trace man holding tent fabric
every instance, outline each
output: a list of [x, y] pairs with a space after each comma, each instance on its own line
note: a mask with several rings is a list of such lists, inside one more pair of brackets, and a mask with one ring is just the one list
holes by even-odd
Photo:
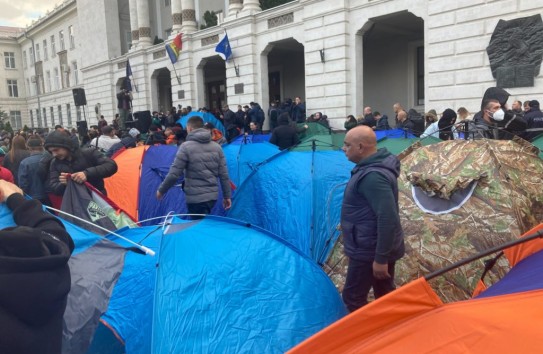
[[357, 164], [351, 172], [351, 177], [345, 189], [341, 215], [341, 226], [344, 239], [345, 254], [349, 257], [349, 265], [343, 293], [343, 299], [349, 311], [354, 311], [367, 304], [368, 293], [372, 287], [376, 299], [395, 289], [394, 280], [395, 262], [405, 254], [403, 231], [400, 222], [398, 200], [398, 185], [397, 181], [400, 171], [400, 163], [396, 156], [384, 149], [377, 150], [376, 134], [369, 126], [358, 126], [348, 131], [345, 137], [343, 150], [348, 160]]
[[[217, 178], [219, 178], [223, 194], [223, 206], [227, 211], [231, 206], [231, 187], [224, 154], [220, 145], [212, 141], [210, 131], [204, 128], [203, 120], [196, 116], [190, 118], [187, 123], [187, 130], [188, 134], [185, 142], [181, 144], [168, 174], [156, 193], [157, 199], [162, 199], [164, 195], [176, 182], [183, 174], [185, 178], [184, 191], [189, 214], [209, 214], [218, 199], [218, 191]], [[192, 219], [201, 219], [203, 216], [193, 216]]]

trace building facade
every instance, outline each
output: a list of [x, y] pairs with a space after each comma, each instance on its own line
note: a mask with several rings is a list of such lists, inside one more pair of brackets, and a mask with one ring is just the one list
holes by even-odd
[[[397, 102], [421, 112], [432, 108], [438, 111], [463, 106], [474, 112], [479, 110], [481, 98], [487, 87], [496, 86], [487, 51], [493, 33], [499, 21], [517, 19], [541, 14], [543, 2], [523, 0], [420, 1], [410, 0], [353, 0], [347, 1], [297, 0], [263, 11], [258, 0], [66, 0], [9, 43], [0, 41], [2, 46], [14, 45], [16, 66], [19, 97], [9, 97], [7, 83], [0, 91], [1, 107], [21, 111], [21, 123], [31, 126], [75, 125], [75, 121], [86, 119], [92, 125], [98, 112], [110, 120], [117, 111], [116, 95], [126, 75], [126, 62], [130, 62], [133, 75], [133, 111], [156, 110], [165, 111], [179, 104], [184, 106], [218, 108], [227, 103], [232, 106], [258, 102], [265, 110], [271, 101], [300, 96], [306, 103], [308, 115], [318, 111], [327, 115], [335, 128], [342, 128], [346, 115], [361, 115], [364, 105], [392, 116], [392, 105]], [[531, 86], [506, 89], [517, 99], [541, 99], [543, 95], [543, 80], [538, 70]], [[172, 65], [163, 47], [178, 33], [183, 33], [183, 48], [178, 61]], [[225, 62], [215, 53], [215, 47], [227, 32], [234, 57]], [[219, 25], [200, 30], [206, 10], [218, 13]], [[72, 92], [73, 88], [85, 88], [87, 106], [76, 107]], [[6, 68], [6, 75], [16, 74]]]

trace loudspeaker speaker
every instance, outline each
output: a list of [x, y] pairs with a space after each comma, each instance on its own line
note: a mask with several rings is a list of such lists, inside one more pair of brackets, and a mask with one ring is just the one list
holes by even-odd
[[78, 133], [80, 136], [84, 136], [87, 135], [88, 131], [87, 121], [77, 121], [76, 124]]
[[87, 105], [85, 90], [82, 88], [75, 88], [71, 91], [73, 91], [73, 96], [75, 104], [75, 106], [83, 106]]
[[152, 120], [151, 112], [148, 109], [147, 111], [143, 111], [135, 112], [133, 115], [135, 123], [136, 128], [143, 134], [147, 133], [151, 124]]

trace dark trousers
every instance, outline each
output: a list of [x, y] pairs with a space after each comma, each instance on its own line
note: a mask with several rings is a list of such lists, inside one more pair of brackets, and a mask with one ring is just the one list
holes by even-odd
[[343, 300], [348, 310], [352, 312], [367, 304], [368, 302], [367, 297], [371, 288], [373, 288], [375, 297], [376, 299], [394, 290], [395, 289], [394, 280], [394, 276], [395, 262], [389, 263], [388, 266], [388, 271], [392, 278], [382, 280], [374, 278], [373, 273], [373, 261], [359, 261], [350, 259], [347, 274], [346, 280], [342, 294]]
[[[216, 202], [216, 200], [212, 200], [214, 201], [210, 201], [198, 203], [187, 203], [188, 213], [191, 214], [206, 214], [204, 215], [210, 214], [212, 209]], [[195, 215], [191, 216], [192, 221], [193, 220], [198, 220], [203, 218], [205, 216], [198, 216]]]

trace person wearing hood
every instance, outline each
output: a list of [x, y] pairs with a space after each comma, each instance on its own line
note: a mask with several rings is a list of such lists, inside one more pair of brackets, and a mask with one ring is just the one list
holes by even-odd
[[[512, 139], [514, 135], [523, 135], [526, 128], [526, 122], [524, 118], [507, 109], [507, 101], [510, 95], [508, 92], [501, 88], [495, 87], [491, 87], [486, 90], [481, 103], [481, 111], [475, 114], [472, 122], [467, 123], [470, 136], [477, 138], [500, 139], [504, 140]], [[498, 108], [495, 103], [498, 103]]]
[[45, 141], [44, 147], [52, 156], [52, 160], [50, 163], [48, 181], [49, 189], [55, 196], [63, 196], [66, 187], [68, 178], [77, 183], [81, 184], [88, 182], [105, 195], [104, 178], [110, 177], [117, 172], [117, 164], [98, 150], [93, 148], [80, 148], [74, 145], [70, 137], [66, 132], [54, 131], [48, 135]]
[[210, 133], [213, 141], [222, 146], [222, 145], [227, 144], [227, 141], [222, 132], [218, 129], [212, 124], [212, 123], [208, 122], [204, 124], [204, 128], [207, 129]]
[[71, 285], [70, 272], [68, 262], [74, 247], [73, 241], [60, 220], [48, 212], [44, 211], [41, 203], [36, 199], [27, 200], [23, 195], [23, 191], [15, 185], [0, 179], [0, 199], [13, 213], [13, 220], [17, 226], [0, 229], [0, 263], [2, 288], [0, 290], [0, 327], [2, 331], [0, 338], [0, 353], [30, 354], [34, 353], [53, 354], [61, 353], [63, 324], [63, 318]]
[[457, 115], [455, 111], [451, 109], [446, 109], [442, 114], [442, 115], [438, 122], [439, 138], [442, 140], [452, 140], [458, 138], [454, 125], [456, 121]]
[[341, 228], [343, 233], [345, 254], [349, 257], [349, 262], [345, 285], [342, 295], [347, 309], [352, 312], [368, 303], [368, 293], [372, 287], [376, 299], [395, 289], [394, 280], [395, 263], [404, 255], [405, 251], [403, 231], [400, 222], [398, 199], [398, 186], [397, 179], [400, 173], [400, 162], [397, 157], [384, 148], [377, 150], [377, 139], [373, 130], [366, 126], [357, 126], [346, 133], [343, 150], [348, 160], [356, 164], [351, 173], [351, 177], [345, 189], [341, 213]]
[[202, 219], [201, 214], [209, 214], [216, 202], [219, 194], [217, 178], [219, 178], [223, 196], [223, 206], [227, 211], [231, 206], [231, 187], [225, 157], [221, 147], [211, 139], [211, 135], [208, 130], [204, 128], [204, 122], [200, 117], [194, 116], [189, 119], [186, 126], [188, 134], [185, 142], [180, 145], [173, 163], [166, 177], [156, 192], [157, 199], [161, 200], [169, 189], [184, 175], [184, 191], [189, 214], [198, 214], [191, 219]]
[[529, 104], [530, 109], [524, 116], [525, 121], [526, 119], [527, 127], [528, 131], [526, 132], [525, 139], [529, 141], [532, 141], [541, 134], [543, 134], [543, 113], [540, 109], [540, 103], [536, 100], [531, 100]]

